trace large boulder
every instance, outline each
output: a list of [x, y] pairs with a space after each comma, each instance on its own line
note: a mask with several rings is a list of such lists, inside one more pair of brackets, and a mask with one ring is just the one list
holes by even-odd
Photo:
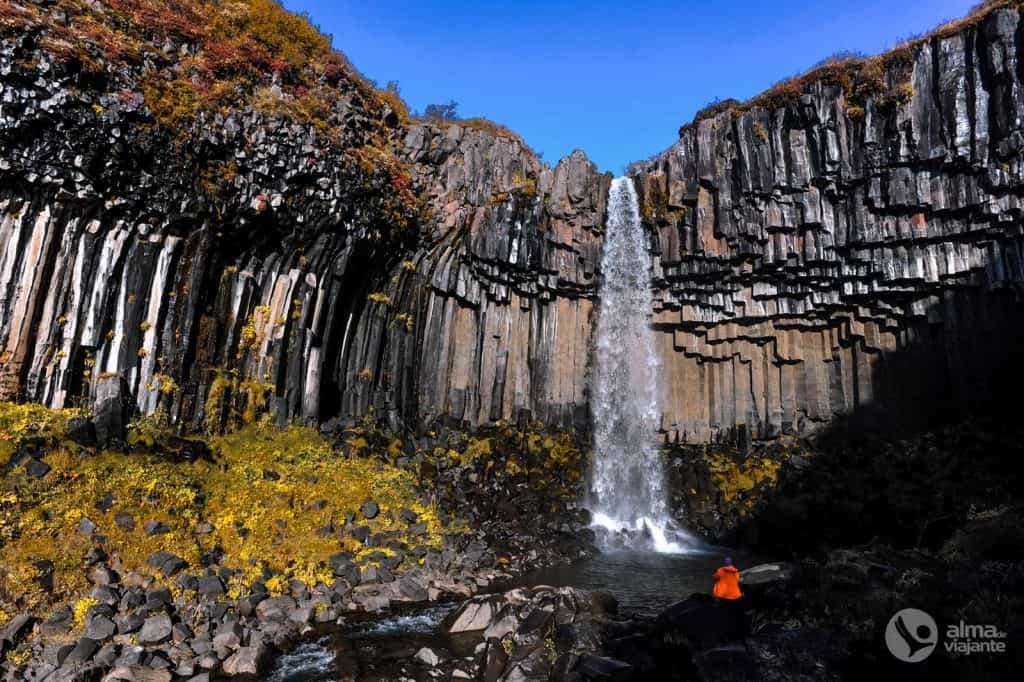
[[496, 618], [504, 606], [505, 600], [503, 595], [486, 595], [470, 599], [454, 612], [446, 618], [443, 625], [445, 630], [451, 635], [485, 630]]
[[726, 642], [741, 639], [749, 632], [749, 625], [741, 600], [734, 602], [719, 600], [705, 594], [693, 594], [689, 598], [668, 607], [657, 616], [657, 624], [662, 630], [682, 636], [697, 648], [707, 648]]
[[797, 565], [787, 562], [776, 562], [756, 565], [741, 572], [741, 590], [752, 608], [766, 608], [781, 607], [793, 600], [798, 583], [799, 571]]
[[125, 379], [119, 374], [100, 375], [97, 381], [93, 423], [95, 428], [97, 442], [102, 447], [123, 447], [127, 440], [127, 429], [131, 417], [133, 402]]

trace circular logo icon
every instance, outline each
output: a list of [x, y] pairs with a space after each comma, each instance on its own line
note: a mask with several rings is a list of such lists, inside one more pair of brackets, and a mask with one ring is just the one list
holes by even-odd
[[925, 660], [935, 649], [938, 643], [938, 628], [934, 619], [926, 612], [912, 608], [906, 608], [896, 613], [889, 621], [885, 633], [886, 645], [893, 656], [903, 662], [916, 663]]

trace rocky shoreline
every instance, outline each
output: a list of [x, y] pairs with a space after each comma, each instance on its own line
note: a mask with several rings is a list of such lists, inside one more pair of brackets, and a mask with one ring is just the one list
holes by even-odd
[[[94, 589], [73, 605], [62, 606], [44, 621], [25, 615], [12, 619], [0, 634], [5, 654], [11, 652], [4, 666], [4, 680], [76, 680], [135, 681], [208, 680], [223, 677], [263, 675], [276, 657], [321, 626], [346, 624], [346, 617], [357, 613], [382, 614], [392, 607], [467, 598], [512, 576], [494, 571], [473, 574], [416, 567], [395, 578], [386, 568], [360, 567], [341, 554], [331, 564], [338, 579], [332, 584], [310, 587], [294, 581], [284, 595], [272, 596], [260, 582], [243, 599], [228, 599], [224, 575], [212, 569], [196, 575], [187, 571], [181, 558], [162, 552], [150, 558], [162, 579], [136, 572], [120, 573], [103, 562], [93, 569]], [[432, 557], [427, 565], [440, 564], [440, 557]]]

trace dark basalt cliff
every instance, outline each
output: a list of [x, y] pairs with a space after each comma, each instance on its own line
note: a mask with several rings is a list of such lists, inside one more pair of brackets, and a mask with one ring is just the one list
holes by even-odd
[[[0, 117], [0, 326], [2, 395], [57, 406], [103, 402], [122, 395], [146, 414], [160, 407], [193, 430], [268, 412], [279, 419], [353, 417], [373, 412], [411, 427], [443, 418], [470, 425], [501, 419], [538, 420], [566, 426], [587, 424], [586, 363], [604, 204], [609, 181], [579, 152], [548, 168], [515, 137], [460, 126], [398, 125], [394, 111], [375, 111], [357, 87], [342, 85], [329, 132], [249, 108], [204, 118], [181, 139], [155, 126], [131, 71], [91, 84], [87, 74], [58, 66], [27, 36], [5, 39], [0, 54], [3, 104]], [[393, 196], [415, 189], [423, 209], [412, 217]], [[377, 170], [381, 159], [400, 166], [400, 173]]]
[[869, 411], [875, 425], [978, 409], [1003, 400], [1020, 379], [1022, 252], [1022, 100], [1021, 23], [1017, 10], [995, 9], [973, 26], [969, 21], [880, 58], [827, 65], [795, 85], [784, 84], [744, 106], [720, 106], [681, 131], [680, 140], [667, 151], [630, 169], [641, 191], [644, 211], [655, 232], [655, 325], [663, 334], [666, 395], [664, 428], [670, 439], [688, 442], [810, 433], [839, 415]]
[[[342, 81], [327, 129], [247, 106], [203, 117], [182, 136], [158, 126], [146, 105], [141, 70], [101, 76], [60, 66], [24, 31], [0, 42], [0, 393], [55, 406], [100, 403], [125, 396], [144, 413], [162, 408], [189, 429], [213, 428], [268, 412], [278, 419], [350, 419], [371, 413], [413, 430], [441, 421], [469, 427], [500, 419], [587, 428], [588, 363], [606, 196], [610, 179], [578, 152], [548, 168], [513, 135], [472, 125], [408, 123], [352, 83]], [[999, 395], [1020, 346], [1022, 138], [1021, 22], [1017, 10], [997, 9], [982, 18], [870, 62], [828, 67], [779, 92], [699, 118], [669, 151], [631, 168], [653, 236], [656, 327], [663, 338], [666, 439], [699, 442], [810, 433], [842, 415], [864, 410], [893, 421], [929, 414], [934, 399], [964, 409]]]

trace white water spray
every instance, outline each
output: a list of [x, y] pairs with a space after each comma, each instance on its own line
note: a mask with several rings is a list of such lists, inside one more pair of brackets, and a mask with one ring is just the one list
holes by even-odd
[[652, 302], [648, 264], [650, 259], [648, 243], [639, 215], [637, 195], [631, 178], [615, 178], [609, 194], [605, 241], [601, 264], [601, 278], [592, 400], [594, 427], [594, 460], [590, 479], [592, 522], [602, 549], [652, 549], [659, 552], [678, 553], [690, 551], [698, 545], [695, 539], [670, 521], [663, 465], [655, 441], [660, 419], [659, 382], [660, 367], [650, 320]]

